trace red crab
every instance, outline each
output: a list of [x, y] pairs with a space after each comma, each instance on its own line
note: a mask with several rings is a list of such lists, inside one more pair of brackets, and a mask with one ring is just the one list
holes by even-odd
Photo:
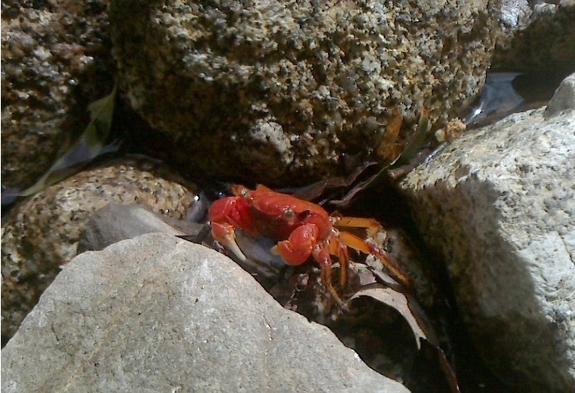
[[298, 198], [291, 195], [276, 192], [262, 185], [258, 185], [254, 191], [240, 185], [235, 185], [231, 188], [235, 196], [223, 198], [214, 202], [209, 210], [213, 238], [232, 251], [242, 260], [246, 258], [235, 241], [235, 228], [239, 227], [245, 233], [251, 236], [264, 236], [279, 242], [272, 248], [272, 252], [279, 254], [288, 265], [300, 265], [312, 257], [320, 265], [322, 283], [341, 305], [342, 301], [332, 284], [331, 277], [332, 260], [330, 255], [337, 256], [341, 269], [341, 286], [347, 285], [347, 273], [349, 264], [348, 247], [364, 253], [377, 256], [397, 279], [408, 285], [410, 280], [398, 269], [381, 248], [349, 232], [339, 229], [346, 228], [364, 228], [370, 236], [382, 228], [375, 219], [351, 217], [331, 216], [319, 205]]

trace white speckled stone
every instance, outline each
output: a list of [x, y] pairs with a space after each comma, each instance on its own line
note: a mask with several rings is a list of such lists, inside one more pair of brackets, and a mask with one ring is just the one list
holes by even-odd
[[428, 244], [443, 254], [461, 312], [478, 349], [496, 372], [532, 391], [575, 392], [575, 114], [573, 75], [560, 88], [548, 108], [513, 115], [491, 126], [470, 133], [457, 140], [430, 163], [420, 167], [405, 179], [402, 186], [409, 198], [418, 227]]

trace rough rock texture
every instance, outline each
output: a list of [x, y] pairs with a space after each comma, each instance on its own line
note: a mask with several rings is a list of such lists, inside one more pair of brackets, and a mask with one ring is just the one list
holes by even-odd
[[63, 265], [76, 255], [80, 238], [86, 224], [93, 212], [110, 203], [140, 204], [153, 211], [178, 219], [184, 216], [194, 197], [191, 189], [180, 184], [182, 180], [166, 173], [166, 169], [148, 161], [126, 159], [81, 173], [57, 185], [51, 187], [13, 208], [2, 227], [1, 251], [2, 259], [2, 335], [4, 339], [12, 336], [24, 317], [37, 302], [40, 295], [58, 273]]
[[546, 118], [550, 118], [556, 115], [564, 113], [571, 114], [575, 108], [575, 73], [565, 79], [557, 89], [544, 114]]
[[493, 68], [518, 71], [563, 70], [570, 72], [575, 71], [575, 0], [549, 1], [503, 0], [500, 20], [501, 32], [497, 38], [497, 44], [493, 59]]
[[490, 60], [498, 2], [429, 1], [425, 2], [337, 1], [328, 2], [257, 0], [244, 7], [243, 2], [147, 1], [119, 0], [112, 9], [114, 52], [118, 64], [120, 85], [132, 106], [152, 125], [169, 133], [185, 152], [174, 152], [183, 165], [218, 176], [274, 185], [299, 184], [331, 174], [344, 172], [379, 146], [384, 137], [385, 126], [395, 105], [400, 109], [408, 123], [413, 123], [425, 103], [433, 122], [442, 123], [455, 114], [480, 90]]
[[110, 42], [107, 32], [108, 22], [108, 0], [94, 0], [86, 2], [59, 0], [50, 1], [8, 0], [2, 2], [2, 184], [17, 188], [23, 188], [30, 185], [49, 168], [63, 142], [77, 134], [87, 125], [88, 118], [87, 107], [89, 103], [110, 93], [113, 84]]
[[402, 185], [409, 198], [418, 227], [427, 243], [444, 255], [459, 307], [477, 348], [492, 368], [507, 380], [521, 385], [521, 391], [571, 392], [575, 390], [575, 223], [575, 93], [575, 74], [561, 88], [547, 108], [513, 115], [495, 124], [458, 139], [436, 158], [409, 175]]
[[169, 391], [290, 392], [318, 391], [325, 392], [409, 392], [402, 385], [379, 374], [367, 367], [352, 350], [345, 347], [327, 328], [307, 321], [304, 317], [284, 309], [274, 300], [245, 272], [232, 261], [212, 250], [163, 234], [151, 234], [118, 243], [100, 252], [90, 252], [80, 255], [69, 264], [46, 291], [37, 307], [31, 312], [18, 332], [2, 352], [2, 392], [59, 391], [93, 392], [128, 391], [151, 392]]

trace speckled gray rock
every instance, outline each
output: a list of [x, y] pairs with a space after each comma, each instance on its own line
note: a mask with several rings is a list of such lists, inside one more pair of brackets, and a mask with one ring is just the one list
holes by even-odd
[[240, 1], [213, 3], [179, 0], [170, 1], [148, 0], [144, 1], [118, 0], [111, 13], [115, 56], [118, 62], [119, 82], [127, 100], [152, 125], [167, 132], [187, 153], [182, 164], [212, 175], [274, 185], [301, 184], [317, 178], [344, 172], [378, 148], [384, 137], [385, 127], [394, 106], [399, 107], [407, 123], [412, 125], [424, 104], [429, 110], [431, 119], [438, 124], [457, 113], [481, 88], [490, 59], [498, 5], [491, 1], [462, 2], [458, 1], [384, 2], [378, 0], [316, 2], [257, 0], [246, 6]]
[[99, 168], [81, 173], [59, 184], [50, 187], [15, 207], [3, 223], [1, 244], [2, 266], [2, 335], [4, 339], [11, 337], [25, 316], [37, 302], [40, 295], [58, 273], [63, 265], [76, 255], [79, 241], [85, 226], [93, 212], [110, 203], [140, 204], [153, 211], [178, 219], [182, 218], [193, 201], [194, 195], [181, 179], [166, 173], [166, 168], [147, 161], [132, 159], [123, 159]]
[[108, 34], [108, 0], [94, 0], [86, 2], [59, 0], [50, 1], [8, 0], [2, 2], [2, 105], [2, 184], [21, 189], [30, 185], [49, 168], [63, 143], [74, 136], [87, 125], [88, 118], [87, 107], [89, 103], [110, 93], [113, 86], [111, 46]]
[[502, 5], [500, 23], [502, 28], [497, 39], [497, 44], [493, 58], [493, 66], [497, 69], [520, 71], [563, 70], [570, 72], [575, 71], [575, 0], [549, 1], [503, 0]]
[[[409, 198], [417, 224], [426, 242], [444, 255], [459, 307], [476, 346], [490, 366], [506, 380], [519, 384], [521, 391], [575, 392], [575, 240], [575, 100], [571, 99], [570, 107], [556, 101], [573, 95], [558, 93], [548, 108], [563, 108], [547, 114], [543, 109], [513, 115], [495, 124], [460, 138], [427, 165], [423, 165], [405, 179], [402, 186]], [[574, 83], [567, 83], [561, 86], [567, 90]]]
[[101, 250], [114, 243], [139, 236], [148, 233], [160, 232], [179, 236], [183, 235], [190, 236], [198, 235], [203, 228], [203, 224], [181, 220], [176, 220], [164, 215], [153, 212], [139, 205], [108, 204], [92, 214], [86, 225], [78, 246], [79, 253], [87, 251]]
[[558, 114], [572, 112], [575, 108], [575, 73], [569, 76], [564, 80], [556, 91], [544, 114], [546, 118], [550, 118]]
[[326, 327], [310, 322], [302, 316], [284, 309], [259, 286], [251, 276], [226, 257], [212, 250], [163, 234], [150, 234], [117, 243], [103, 251], [84, 253], [71, 261], [43, 295], [39, 304], [29, 315], [18, 332], [2, 352], [2, 391], [8, 393], [37, 391], [98, 392], [123, 391], [153, 392], [170, 391], [193, 392], [223, 391], [232, 392], [409, 392], [402, 385], [379, 374], [367, 367], [352, 350], [345, 347]]

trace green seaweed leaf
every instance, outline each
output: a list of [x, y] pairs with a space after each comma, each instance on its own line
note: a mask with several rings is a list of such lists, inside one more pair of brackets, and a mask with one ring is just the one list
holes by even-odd
[[108, 95], [91, 103], [88, 107], [90, 114], [90, 122], [84, 131], [77, 140], [61, 157], [56, 160], [50, 168], [34, 185], [19, 193], [19, 196], [29, 196], [41, 191], [46, 188], [61, 181], [78, 172], [82, 166], [106, 151], [105, 145], [110, 133], [112, 122], [117, 85], [115, 84], [112, 92]]

